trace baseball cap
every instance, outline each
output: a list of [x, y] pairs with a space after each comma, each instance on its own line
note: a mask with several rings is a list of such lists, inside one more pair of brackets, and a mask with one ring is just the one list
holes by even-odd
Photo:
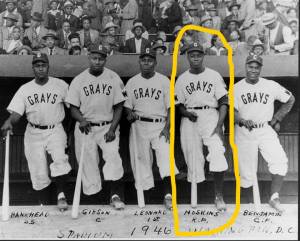
[[107, 49], [101, 44], [94, 44], [92, 45], [91, 46], [89, 52], [92, 53], [96, 53], [104, 55], [106, 58], [108, 54], [108, 53]]
[[254, 62], [255, 62], [261, 65], [262, 67], [263, 63], [263, 60], [260, 56], [256, 55], [249, 55], [246, 59], [246, 64], [248, 64]]
[[193, 51], [197, 51], [202, 53], [206, 53], [205, 52], [202, 45], [200, 43], [196, 42], [193, 43], [187, 46], [187, 53], [189, 53]]
[[143, 50], [142, 50], [140, 55], [139, 58], [143, 58], [145, 56], [149, 56], [156, 59], [156, 52], [154, 51], [155, 50], [149, 47], [148, 47], [146, 48]]
[[38, 52], [37, 54], [33, 56], [32, 64], [34, 64], [38, 62], [41, 62], [49, 64], [49, 60], [47, 55], [44, 53], [42, 53]]

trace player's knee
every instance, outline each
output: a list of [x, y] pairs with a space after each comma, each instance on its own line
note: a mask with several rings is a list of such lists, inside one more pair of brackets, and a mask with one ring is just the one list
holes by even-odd
[[269, 170], [271, 174], [285, 176], [287, 174], [288, 168], [288, 164], [286, 163], [278, 163], [274, 164], [270, 164], [269, 166]]

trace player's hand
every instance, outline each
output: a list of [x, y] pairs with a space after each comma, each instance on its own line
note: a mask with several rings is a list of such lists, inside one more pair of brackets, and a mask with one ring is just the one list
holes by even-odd
[[253, 131], [252, 130], [255, 124], [252, 120], [242, 120], [239, 122], [243, 125], [242, 126], [246, 127], [249, 131]]
[[196, 113], [194, 112], [188, 112], [189, 114], [188, 115], [188, 119], [193, 122], [196, 122], [198, 117]]
[[115, 133], [114, 131], [110, 130], [104, 135], [104, 138], [107, 143], [110, 142], [111, 142], [116, 138]]
[[138, 118], [138, 115], [135, 113], [131, 111], [127, 116], [127, 120], [131, 123], [135, 122]]
[[167, 143], [168, 142], [169, 144], [170, 140], [170, 132], [169, 128], [164, 127], [164, 128], [161, 132], [159, 136], [160, 139], [163, 135], [165, 138]]
[[6, 120], [2, 126], [1, 128], [1, 132], [3, 137], [6, 137], [8, 131], [10, 131], [10, 134], [13, 135], [13, 131], [12, 133], [13, 128], [12, 123], [8, 120]]
[[88, 121], [84, 120], [80, 122], [79, 128], [82, 133], [88, 134], [91, 130], [91, 123]]
[[222, 126], [219, 126], [217, 125], [211, 135], [212, 136], [215, 134], [217, 134], [222, 141], [224, 142], [224, 135], [223, 131]]
[[273, 118], [269, 123], [270, 126], [277, 132], [281, 131], [280, 130], [280, 123], [277, 119]]

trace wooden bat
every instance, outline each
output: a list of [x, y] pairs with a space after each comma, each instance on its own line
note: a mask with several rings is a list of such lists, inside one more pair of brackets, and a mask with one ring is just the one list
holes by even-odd
[[[195, 161], [196, 163], [195, 146], [193, 141], [192, 156], [192, 169], [193, 175], [192, 173], [191, 188], [191, 206], [192, 208], [196, 208], [197, 206], [197, 190], [196, 173], [196, 168]], [[198, 129], [196, 128], [196, 126], [194, 130]]]
[[80, 201], [81, 188], [82, 178], [82, 173], [84, 158], [84, 151], [86, 142], [86, 138], [84, 133], [83, 143], [82, 144], [80, 158], [79, 162], [79, 166], [77, 176], [75, 188], [73, 199], [72, 212], [71, 214], [73, 219], [74, 219], [78, 218], [78, 214]]
[[132, 131], [133, 139], [132, 137], [134, 151], [135, 169], [136, 186], [137, 192], [138, 206], [141, 208], [145, 207], [144, 194], [143, 189], [141, 185], [140, 178], [140, 170], [137, 149], [136, 140], [136, 132], [135, 127], [136, 129], [134, 122], [132, 125]]
[[253, 196], [254, 206], [256, 211], [260, 211], [261, 206], [261, 202], [259, 189], [257, 177], [257, 168], [254, 167], [256, 166], [254, 163], [253, 167], [254, 165], [253, 172]]
[[9, 218], [9, 152], [10, 136], [10, 132], [8, 131], [6, 136], [5, 151], [5, 161], [4, 180], [3, 186], [2, 203], [2, 219], [3, 221], [7, 221]]

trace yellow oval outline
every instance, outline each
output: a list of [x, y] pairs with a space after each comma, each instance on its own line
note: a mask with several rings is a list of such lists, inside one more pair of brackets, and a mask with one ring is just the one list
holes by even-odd
[[[172, 68], [171, 80], [170, 85], [170, 167], [171, 175], [172, 197], [173, 210], [174, 226], [174, 231], [176, 236], [183, 236], [187, 237], [192, 236], [199, 236], [210, 235], [215, 234], [224, 230], [234, 224], [239, 213], [240, 209], [240, 180], [238, 166], [238, 161], [237, 148], [234, 142], [234, 93], [233, 89], [234, 83], [234, 66], [232, 54], [232, 49], [221, 32], [217, 30], [210, 29], [194, 25], [186, 25], [180, 30], [175, 42], [173, 55]], [[185, 232], [179, 230], [179, 218], [177, 204], [176, 200], [177, 194], [176, 188], [175, 173], [174, 143], [175, 141], [175, 103], [174, 99], [175, 93], [175, 79], [177, 72], [177, 61], [178, 57], [179, 45], [183, 35], [187, 30], [193, 30], [207, 33], [218, 36], [222, 42], [224, 46], [228, 51], [228, 61], [230, 78], [229, 89], [229, 142], [232, 149], [233, 157], [234, 171], [236, 182], [236, 204], [235, 209], [232, 215], [228, 221], [224, 224], [216, 228], [212, 229], [208, 231], [192, 232]]]

